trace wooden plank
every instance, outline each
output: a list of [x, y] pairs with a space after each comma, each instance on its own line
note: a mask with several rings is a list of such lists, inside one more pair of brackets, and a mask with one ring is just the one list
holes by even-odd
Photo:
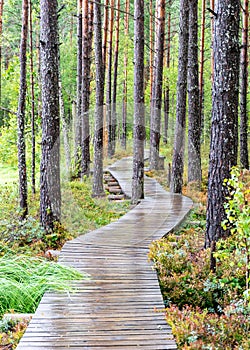
[[[95, 230], [66, 243], [61, 252], [59, 261], [65, 265], [75, 267], [80, 271], [89, 273], [89, 279], [76, 282], [72, 284], [77, 288], [74, 292], [66, 293], [45, 293], [29, 326], [16, 350], [37, 350], [44, 349], [48, 350], [81, 349], [106, 350], [131, 350], [140, 348], [144, 350], [176, 349], [176, 344], [171, 333], [171, 329], [166, 323], [164, 315], [164, 306], [156, 273], [152, 268], [153, 264], [148, 262], [147, 254], [149, 245], [153, 239], [159, 238], [174, 228], [185, 216], [193, 204], [190, 200], [179, 195], [168, 194], [154, 179], [145, 179], [146, 199], [117, 221], [99, 229]], [[132, 160], [127, 158], [117, 162], [110, 168], [110, 172], [119, 183], [123, 192], [127, 196], [131, 196], [131, 170]], [[104, 176], [109, 181], [110, 177]]]

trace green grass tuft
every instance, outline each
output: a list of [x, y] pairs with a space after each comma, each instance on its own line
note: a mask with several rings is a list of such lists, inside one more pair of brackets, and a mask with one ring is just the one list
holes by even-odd
[[73, 269], [54, 262], [49, 262], [39, 258], [35, 258], [24, 256], [5, 256], [0, 259], [0, 315], [11, 311], [23, 313], [33, 313], [36, 309], [43, 295], [47, 291], [66, 291], [73, 290], [72, 284], [71, 280], [78, 280], [84, 278], [88, 278], [77, 271]]

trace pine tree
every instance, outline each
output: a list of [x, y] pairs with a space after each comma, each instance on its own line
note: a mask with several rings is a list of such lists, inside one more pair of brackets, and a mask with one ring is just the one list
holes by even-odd
[[228, 193], [227, 188], [223, 185], [223, 181], [230, 176], [230, 171], [232, 166], [236, 165], [237, 159], [238, 132], [237, 128], [238, 120], [238, 100], [239, 90], [238, 86], [239, 74], [239, 32], [240, 0], [219, 0], [214, 10], [216, 15], [214, 18], [214, 40], [213, 44], [214, 58], [214, 70], [212, 118], [209, 170], [208, 193], [207, 216], [207, 224], [205, 246], [208, 247], [214, 244], [220, 238], [225, 236], [229, 233], [223, 230], [221, 224], [225, 217], [224, 206]]
[[57, 0], [41, 0], [40, 7], [41, 7], [40, 40], [41, 64], [42, 103], [42, 148], [40, 172], [40, 217], [42, 226], [47, 230], [53, 230], [55, 222], [60, 221], [61, 211], [61, 198], [60, 175], [60, 128], [59, 105], [59, 49], [58, 26]]
[[27, 82], [27, 49], [28, 27], [28, 21], [29, 11], [28, 0], [23, 0], [22, 5], [22, 29], [20, 49], [20, 81], [19, 96], [17, 117], [18, 119], [18, 159], [19, 181], [19, 189], [20, 205], [21, 213], [20, 218], [23, 219], [27, 216], [28, 212], [27, 191], [27, 173], [26, 160], [25, 129], [25, 108], [26, 104]]
[[144, 0], [135, 0], [134, 5], [134, 17], [135, 21], [134, 26], [134, 93], [134, 141], [133, 168], [132, 191], [132, 203], [137, 204], [144, 196], [144, 152], [145, 130], [144, 94]]

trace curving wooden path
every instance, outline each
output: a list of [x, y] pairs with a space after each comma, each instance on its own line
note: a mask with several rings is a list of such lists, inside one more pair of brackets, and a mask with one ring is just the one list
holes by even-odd
[[[77, 284], [78, 290], [74, 294], [46, 293], [43, 298], [30, 324], [17, 348], [19, 350], [36, 350], [41, 349], [52, 350], [63, 350], [67, 349], [82, 350], [86, 349], [101, 350], [125, 350], [140, 349], [144, 350], [171, 349], [177, 349], [169, 326], [165, 322], [163, 309], [164, 305], [156, 274], [147, 258], [148, 247], [152, 240], [160, 238], [178, 225], [189, 211], [192, 205], [191, 200], [185, 197], [168, 193], [153, 179], [145, 178], [145, 185], [146, 198], [132, 210], [116, 222], [84, 235], [65, 244], [60, 255], [60, 262], [74, 267], [91, 275], [91, 279]], [[127, 196], [131, 196], [131, 178], [132, 158], [126, 158], [117, 162], [109, 168], [113, 176], [117, 179]]]

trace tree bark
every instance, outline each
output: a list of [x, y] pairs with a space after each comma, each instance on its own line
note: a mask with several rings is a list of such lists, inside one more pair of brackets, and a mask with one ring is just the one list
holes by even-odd
[[144, 0], [135, 0], [134, 3], [134, 74], [134, 129], [133, 162], [132, 194], [132, 203], [137, 204], [140, 200], [144, 198], [144, 152], [145, 130], [144, 94]]
[[180, 21], [179, 44], [178, 70], [177, 91], [176, 119], [174, 149], [172, 165], [171, 186], [171, 191], [175, 193], [181, 193], [182, 191], [184, 164], [185, 133], [186, 125], [186, 107], [187, 85], [187, 77], [188, 55], [189, 29], [188, 31], [189, 11], [189, 2], [185, 0], [180, 0]]
[[41, 68], [42, 98], [42, 149], [40, 173], [40, 214], [42, 226], [48, 231], [53, 230], [55, 222], [59, 222], [61, 213], [61, 199], [60, 176], [60, 128], [59, 105], [59, 50], [57, 0], [41, 0], [40, 4], [41, 8], [41, 22], [40, 26], [41, 30], [40, 34]]
[[101, 12], [101, 1], [96, 1], [94, 4], [94, 33], [95, 53], [96, 75], [96, 96], [95, 119], [95, 124], [94, 147], [94, 170], [93, 177], [92, 196], [104, 196], [103, 181], [103, 116], [104, 94], [104, 70], [102, 52], [102, 35]]
[[91, 3], [89, 4], [87, 0], [84, 0], [83, 5], [83, 42], [82, 49], [83, 49], [82, 58], [82, 96], [82, 143], [81, 141], [82, 156], [81, 177], [85, 176], [89, 176], [90, 168], [90, 137], [89, 122], [90, 88], [90, 78], [91, 60], [93, 29], [93, 4]]
[[[170, 101], [170, 95], [169, 80], [167, 77], [167, 81], [164, 93], [164, 124], [163, 137], [163, 141], [166, 145], [168, 141], [168, 131], [169, 121]], [[166, 66], [167, 70], [169, 70], [170, 66], [170, 62], [171, 42], [171, 12], [170, 8], [173, 0], [169, 0], [168, 4], [169, 8], [168, 13], [167, 19], [168, 17], [168, 23], [167, 28], [168, 26], [167, 35], [167, 41]]]
[[123, 90], [123, 94], [122, 115], [122, 139], [121, 144], [123, 149], [126, 149], [127, 141], [127, 82], [128, 74], [127, 70], [128, 64], [128, 45], [129, 25], [129, 12], [130, 4], [129, 0], [126, 0], [125, 9], [124, 19], [125, 35], [126, 40], [125, 44], [124, 59], [124, 71]]
[[27, 55], [26, 57], [27, 49], [28, 27], [28, 17], [29, 13], [28, 0], [22, 0], [22, 27], [20, 49], [20, 85], [19, 92], [18, 111], [17, 115], [18, 127], [18, 159], [19, 181], [19, 196], [21, 213], [20, 214], [20, 219], [22, 220], [26, 217], [28, 213], [27, 192], [27, 175], [26, 160], [25, 131], [25, 109], [26, 105], [27, 83]]
[[[211, 14], [211, 46], [211, 78], [212, 83], [213, 83], [214, 77], [214, 53], [213, 49], [214, 45], [213, 46], [214, 38], [214, 19], [215, 19], [213, 14]], [[215, 0], [210, 0], [210, 11], [211, 9], [214, 13], [215, 4]]]
[[106, 64], [107, 54], [107, 41], [108, 37], [109, 19], [109, 0], [105, 0], [104, 13], [104, 25], [103, 34], [104, 32], [103, 40], [102, 53], [103, 57], [103, 61], [104, 77], [105, 77]]
[[150, 89], [150, 101], [152, 101], [153, 82], [153, 74], [154, 56], [154, 23], [153, 4], [153, 0], [149, 0], [149, 43], [149, 71]]
[[200, 108], [199, 101], [199, 83], [198, 60], [198, 0], [189, 0], [189, 36], [188, 59], [188, 120], [189, 124], [188, 129], [188, 182], [197, 182], [198, 188], [201, 184], [201, 153], [200, 149], [201, 129]]
[[106, 101], [106, 115], [108, 127], [108, 157], [111, 158], [112, 156], [112, 122], [111, 117], [112, 105], [111, 107], [112, 99], [112, 71], [113, 49], [113, 38], [114, 16], [114, 0], [111, 0], [111, 5], [110, 3], [111, 9], [110, 8], [111, 13], [110, 14], [109, 25], [108, 56], [108, 63], [107, 80]]
[[202, 5], [201, 24], [201, 34], [200, 43], [200, 63], [199, 82], [199, 106], [200, 112], [199, 110], [200, 115], [201, 125], [201, 133], [204, 126], [204, 113], [203, 108], [204, 102], [203, 104], [204, 96], [204, 56], [205, 50], [204, 52], [205, 44], [205, 16], [206, 4], [206, 0], [202, 0]]
[[159, 169], [159, 155], [161, 120], [162, 92], [163, 78], [163, 63], [164, 51], [165, 29], [165, 7], [166, 5], [165, 0], [157, 0], [157, 17], [155, 47], [155, 51], [153, 71], [153, 87], [152, 92], [151, 115], [150, 138], [150, 169]]
[[249, 14], [249, 0], [244, 0], [243, 11], [243, 17], [242, 40], [241, 59], [240, 80], [241, 84], [240, 89], [240, 162], [243, 168], [249, 169], [249, 164], [248, 141], [248, 116], [247, 105], [248, 83], [248, 48]]
[[70, 149], [68, 124], [65, 115], [65, 107], [63, 98], [62, 85], [61, 81], [59, 79], [59, 101], [60, 113], [60, 117], [62, 125], [63, 140], [64, 146], [65, 161], [66, 169], [66, 176], [69, 181], [71, 177], [71, 156]]
[[239, 33], [240, 1], [238, 0], [219, 1], [215, 8], [216, 18], [214, 18], [214, 41], [213, 45], [214, 57], [214, 72], [212, 116], [210, 153], [207, 210], [207, 225], [205, 241], [205, 246], [209, 247], [213, 241], [217, 241], [222, 237], [227, 236], [228, 232], [222, 229], [221, 224], [225, 216], [224, 205], [228, 192], [227, 188], [223, 185], [223, 181], [230, 176], [230, 171], [232, 166], [236, 165], [237, 159], [237, 146], [238, 142], [237, 135], [238, 99], [239, 87], [238, 88], [239, 72]]
[[33, 53], [33, 38], [32, 9], [32, 2], [33, 1], [29, 0], [29, 20], [30, 42], [30, 74], [31, 96], [31, 123], [32, 145], [32, 150], [31, 171], [31, 183], [32, 193], [35, 194], [36, 190], [36, 177], [35, 179], [36, 171], [36, 138], [35, 131], [36, 133], [35, 126], [35, 89], [34, 74]]
[[117, 118], [116, 106], [117, 102], [117, 87], [118, 69], [119, 49], [119, 45], [120, 23], [120, 0], [117, 0], [116, 24], [115, 39], [114, 63], [113, 84], [112, 104], [111, 125], [111, 157], [113, 157], [115, 153], [116, 140]]
[[82, 125], [81, 126], [82, 115], [81, 111], [82, 105], [82, 83], [83, 79], [82, 74], [82, 68], [83, 62], [82, 64], [83, 56], [82, 58], [83, 44], [83, 35], [82, 31], [83, 27], [83, 0], [78, 0], [78, 11], [77, 34], [77, 103], [75, 127], [74, 133], [75, 135], [75, 143], [74, 158], [75, 168], [78, 176], [80, 176], [81, 152], [81, 137], [82, 137], [81, 133]]

